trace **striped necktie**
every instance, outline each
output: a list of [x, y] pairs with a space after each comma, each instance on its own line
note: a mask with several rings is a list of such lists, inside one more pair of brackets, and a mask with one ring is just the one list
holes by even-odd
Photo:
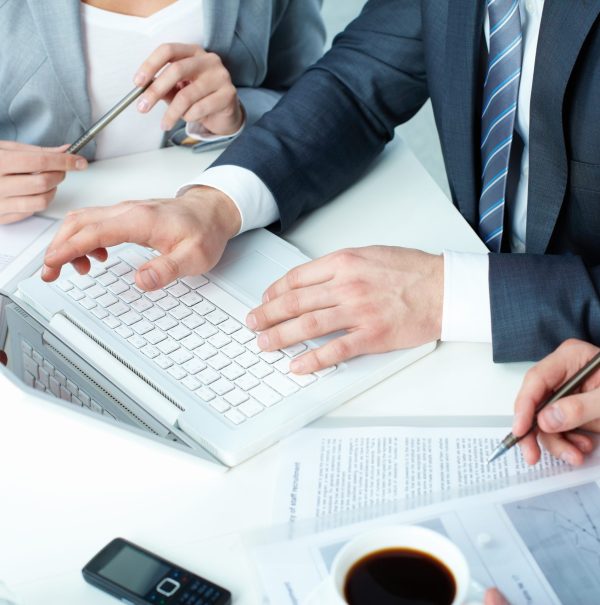
[[484, 85], [481, 128], [481, 151], [482, 186], [479, 203], [479, 233], [484, 242], [492, 252], [499, 252], [502, 240], [506, 187], [510, 152], [513, 135], [517, 105], [522, 56], [522, 35], [519, 8], [519, 0], [487, 0], [490, 26], [489, 39], [489, 60]]

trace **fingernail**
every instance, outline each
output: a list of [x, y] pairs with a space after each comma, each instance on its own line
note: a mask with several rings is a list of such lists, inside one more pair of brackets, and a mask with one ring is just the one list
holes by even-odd
[[84, 159], [78, 159], [75, 165], [77, 170], [82, 170], [86, 169], [88, 164], [86, 160]]
[[576, 463], [575, 458], [572, 454], [571, 452], [566, 451], [561, 454], [560, 459], [569, 464], [573, 465]]
[[246, 324], [250, 329], [255, 330], [257, 326], [257, 320], [254, 314], [250, 313], [247, 317], [246, 320]]
[[300, 359], [296, 359], [291, 362], [290, 366], [290, 370], [294, 373], [301, 373], [305, 370], [305, 366], [304, 362]]
[[269, 296], [267, 292], [266, 291], [263, 295], [262, 300], [263, 303], [265, 303], [269, 302]]
[[139, 72], [135, 75], [134, 79], [134, 83], [139, 87], [144, 85], [146, 81], [146, 76], [143, 72]]
[[559, 405], [553, 405], [548, 408], [544, 413], [544, 420], [549, 427], [554, 430], [560, 428], [564, 421], [564, 414], [562, 410]]
[[158, 287], [158, 277], [156, 273], [153, 269], [146, 269], [140, 272], [140, 279], [144, 287], [148, 290], [156, 290]]
[[138, 103], [137, 106], [138, 111], [143, 112], [149, 111], [148, 110], [150, 105], [149, 100], [143, 97]]
[[263, 333], [258, 336], [257, 342], [259, 347], [264, 350], [268, 348], [269, 346], [269, 338], [267, 334]]

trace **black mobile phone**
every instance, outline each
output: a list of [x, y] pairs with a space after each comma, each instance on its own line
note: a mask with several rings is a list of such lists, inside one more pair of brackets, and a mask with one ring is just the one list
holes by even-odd
[[231, 592], [162, 558], [122, 538], [116, 538], [101, 550], [82, 570], [83, 577], [88, 582], [127, 603], [143, 605], [149, 604], [156, 605], [229, 605], [231, 601]]

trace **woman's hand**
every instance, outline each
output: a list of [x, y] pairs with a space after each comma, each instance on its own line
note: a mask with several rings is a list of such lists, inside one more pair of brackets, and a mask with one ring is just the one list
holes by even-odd
[[166, 101], [170, 105], [162, 120], [162, 130], [170, 130], [181, 117], [188, 122], [200, 122], [209, 132], [220, 135], [228, 135], [236, 133], [243, 125], [244, 115], [235, 87], [232, 83], [230, 75], [217, 54], [208, 52], [195, 45], [174, 43], [160, 45], [142, 65], [135, 76], [134, 81], [137, 86], [142, 86], [154, 78], [154, 82], [145, 92], [138, 102], [138, 110], [143, 113], [150, 111], [160, 99]]
[[68, 146], [46, 148], [10, 141], [0, 141], [0, 225], [25, 219], [35, 213], [46, 209], [55, 196], [58, 185], [64, 180], [66, 171], [83, 170], [87, 167], [87, 161], [83, 157], [64, 153]]
[[[600, 371], [591, 375], [574, 394], [545, 407], [537, 417], [538, 428], [537, 435], [531, 434], [524, 438], [519, 444], [525, 459], [530, 465], [538, 462], [541, 454], [539, 442], [554, 456], [574, 465], [579, 465], [583, 463], [585, 455], [590, 453], [595, 447], [595, 442], [590, 436], [579, 433], [575, 429], [582, 429], [593, 432], [600, 432]], [[530, 428], [537, 405], [563, 384], [592, 358], [600, 349], [586, 342], [573, 339], [565, 342], [555, 351], [541, 361], [528, 372], [515, 403], [515, 415], [512, 432], [517, 436], [525, 434]]]

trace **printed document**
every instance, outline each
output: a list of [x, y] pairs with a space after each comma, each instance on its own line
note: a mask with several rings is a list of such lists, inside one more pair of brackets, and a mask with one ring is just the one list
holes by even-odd
[[336, 553], [349, 539], [370, 529], [398, 524], [416, 524], [425, 526], [445, 535], [457, 544], [467, 558], [473, 579], [484, 587], [498, 587], [512, 605], [598, 605], [600, 589], [600, 467], [596, 458], [585, 468], [486, 493], [439, 503], [372, 520], [315, 533], [300, 531], [301, 521], [289, 527], [287, 536], [274, 528], [253, 545], [252, 558], [256, 563], [269, 603], [280, 605], [328, 605], [324, 590], [326, 578]]
[[305, 428], [283, 442], [281, 452], [281, 471], [274, 509], [275, 522], [293, 522], [300, 518], [323, 518], [354, 510], [377, 510], [379, 514], [392, 511], [401, 500], [409, 507], [419, 506], [439, 500], [506, 486], [510, 482], [529, 480], [564, 472], [569, 466], [545, 453], [540, 464], [534, 467], [526, 466], [517, 447], [489, 465], [487, 459], [496, 446], [508, 434], [509, 428], [449, 428], [389, 426], [385, 427]]

